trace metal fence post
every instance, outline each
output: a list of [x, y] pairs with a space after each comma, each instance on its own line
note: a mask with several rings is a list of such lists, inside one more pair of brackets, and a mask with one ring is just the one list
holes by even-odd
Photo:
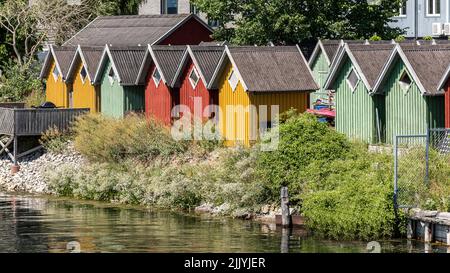
[[397, 200], [398, 196], [398, 136], [395, 136], [394, 147], [394, 208], [397, 212], [398, 206]]
[[426, 167], [425, 180], [425, 184], [428, 185], [429, 183], [429, 163], [430, 145], [431, 137], [430, 139], [431, 130], [432, 129], [428, 128], [426, 138]]

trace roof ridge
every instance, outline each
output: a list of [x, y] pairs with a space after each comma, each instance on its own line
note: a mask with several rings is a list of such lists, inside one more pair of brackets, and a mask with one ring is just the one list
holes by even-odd
[[96, 20], [101, 19], [115, 19], [119, 18], [124, 19], [145, 18], [162, 18], [167, 17], [178, 18], [187, 17], [191, 15], [192, 14], [184, 13], [182, 14], [164, 14], [144, 15], [118, 15], [104, 16], [100, 16], [96, 18]]

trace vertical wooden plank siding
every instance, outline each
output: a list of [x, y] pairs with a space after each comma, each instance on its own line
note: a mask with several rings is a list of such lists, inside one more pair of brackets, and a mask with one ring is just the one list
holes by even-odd
[[168, 126], [171, 125], [172, 120], [171, 117], [171, 113], [172, 109], [177, 103], [176, 99], [172, 96], [174, 92], [161, 80], [158, 86], [156, 86], [152, 75], [156, 65], [151, 65], [151, 66], [147, 74], [146, 84], [145, 91], [145, 113], [148, 118], [153, 118], [159, 121]]
[[140, 113], [144, 112], [145, 106], [144, 91], [144, 87], [142, 86], [125, 86], [124, 88], [123, 86], [124, 92], [124, 114], [126, 114], [132, 112]]
[[441, 116], [444, 111], [444, 96], [438, 96], [434, 97], [428, 96], [423, 96], [415, 82], [412, 83], [409, 89], [406, 93], [399, 85], [399, 80], [406, 67], [401, 60], [397, 60], [395, 66], [385, 84], [386, 100], [386, 142], [392, 144], [396, 135], [422, 134], [426, 134], [428, 127], [436, 128], [444, 126], [444, 120]]
[[445, 98], [445, 128], [450, 128], [450, 79], [447, 83], [446, 87]]
[[[240, 81], [234, 91], [233, 91], [228, 81], [228, 79], [232, 71], [232, 65], [228, 64], [220, 80], [219, 89], [219, 104], [220, 108], [219, 121], [219, 126], [222, 137], [225, 139], [225, 145], [229, 147], [239, 145], [241, 144], [246, 146], [250, 146], [250, 123], [249, 125], [250, 115], [246, 108], [250, 105], [250, 99], [247, 93], [245, 91]], [[234, 113], [227, 113], [227, 106], [240, 107], [242, 111], [234, 111]]]
[[181, 26], [165, 39], [157, 44], [162, 45], [198, 45], [201, 41], [207, 42], [212, 41], [211, 35], [212, 33], [199, 22], [195, 19], [191, 19]]
[[[271, 110], [273, 105], [278, 106], [281, 114], [293, 108], [302, 113], [308, 109], [309, 102], [308, 98], [309, 92], [271, 92], [263, 93], [245, 92], [240, 81], [235, 91], [233, 91], [228, 81], [230, 75], [233, 67], [229, 64], [226, 68], [220, 80], [219, 89], [219, 104], [220, 108], [219, 123], [220, 131], [225, 140], [225, 146], [234, 146], [238, 145], [251, 146], [259, 137], [259, 128], [260, 106], [267, 106], [267, 119], [261, 118], [266, 122], [272, 121]], [[232, 106], [239, 107], [233, 112], [227, 112], [227, 106]], [[256, 107], [254, 112], [249, 107]]]
[[272, 106], [278, 106], [280, 114], [285, 112], [293, 108], [300, 113], [304, 113], [307, 109], [309, 104], [308, 97], [309, 92], [281, 92], [259, 93], [255, 93], [253, 92], [249, 94], [251, 104], [256, 106], [258, 115], [256, 118], [259, 120], [260, 106], [267, 106], [267, 121], [272, 121], [274, 117], [271, 116], [271, 112]]
[[55, 80], [52, 73], [56, 65], [54, 61], [53, 62], [50, 69], [46, 79], [46, 101], [54, 103], [57, 107], [62, 108], [68, 108], [69, 104], [68, 93], [71, 85], [64, 82], [60, 74], [55, 82]]
[[[184, 72], [182, 77], [182, 81], [180, 87], [180, 105], [186, 105], [190, 110], [192, 115], [199, 119], [204, 120], [208, 119], [208, 116], [203, 115], [204, 110], [210, 105], [218, 105], [217, 96], [213, 95], [218, 91], [210, 91], [206, 88], [204, 83], [202, 79], [200, 78], [195, 89], [193, 88], [189, 78], [194, 68], [193, 62], [190, 62]], [[201, 110], [199, 108], [195, 114], [195, 100], [197, 99], [201, 100]]]
[[80, 62], [76, 72], [73, 84], [73, 108], [89, 108], [92, 113], [95, 113], [99, 111], [98, 106], [97, 97], [98, 99], [97, 88], [92, 85], [88, 75], [83, 83], [83, 81], [80, 74], [84, 63]]
[[124, 91], [123, 87], [119, 85], [118, 80], [115, 80], [113, 84], [110, 83], [108, 75], [109, 70], [111, 67], [110, 61], [107, 65], [102, 77], [101, 92], [101, 109], [102, 113], [106, 116], [118, 118], [122, 118], [124, 115]]
[[336, 130], [343, 133], [352, 139], [372, 143], [376, 142], [377, 138], [375, 110], [376, 108], [376, 101], [373, 97], [369, 95], [368, 91], [364, 83], [360, 80], [354, 92], [352, 91], [347, 82], [347, 77], [352, 68], [352, 62], [348, 58], [341, 70], [335, 83], [334, 88], [336, 91], [335, 99], [336, 103]]
[[315, 92], [311, 93], [310, 100], [310, 105], [311, 106], [309, 106], [312, 110], [313, 106], [317, 99], [326, 100], [328, 100], [328, 93], [323, 87], [328, 76], [330, 68], [323, 52], [320, 52], [315, 61], [312, 63], [311, 68], [315, 81], [317, 82], [320, 88], [320, 89]]

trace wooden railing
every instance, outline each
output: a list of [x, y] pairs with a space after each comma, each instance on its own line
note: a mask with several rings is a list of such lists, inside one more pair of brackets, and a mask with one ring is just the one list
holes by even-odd
[[90, 109], [24, 109], [0, 108], [0, 134], [8, 135], [25, 136], [41, 135], [50, 128], [57, 128], [60, 130], [66, 130], [74, 120], [79, 116], [88, 113]]

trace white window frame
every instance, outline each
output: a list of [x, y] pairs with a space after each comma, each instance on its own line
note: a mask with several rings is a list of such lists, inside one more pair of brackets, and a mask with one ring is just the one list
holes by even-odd
[[[82, 81], [82, 82], [84, 85], [88, 76], [86, 67], [84, 66], [86, 65], [83, 65], [80, 71], [80, 77]], [[83, 79], [82, 71], [84, 70], [85, 72], [85, 76]]]
[[[404, 93], [406, 95], [409, 91], [410, 90], [413, 83], [413, 79], [406, 69], [401, 73], [400, 79], [399, 77], [398, 83], [401, 89]], [[409, 78], [410, 82], [410, 83], [407, 87], [405, 84], [402, 80], [402, 77], [403, 79], [405, 75]]]
[[[197, 68], [193, 68], [190, 74], [189, 75], [189, 80], [191, 84], [192, 88], [196, 88], [200, 80], [200, 78], [199, 74], [196, 69]], [[193, 81], [192, 76], [194, 74], [195, 74], [197, 78], [197, 81], [195, 82]]]
[[[233, 92], [236, 91], [237, 87], [239, 83], [239, 78], [238, 78], [235, 70], [233, 69], [228, 78], [228, 83], [229, 83], [231, 87]], [[233, 75], [236, 80], [235, 84], [231, 79], [233, 77]]]
[[[407, 17], [407, 12], [408, 14], [407, 9], [408, 8], [407, 3], [408, 3], [407, 0], [404, 0], [404, 1], [401, 5], [399, 9], [399, 13], [397, 14], [400, 14], [396, 17], [400, 17], [403, 18]], [[405, 8], [405, 13], [403, 13], [403, 11]]]
[[[110, 84], [113, 85], [116, 79], [116, 74], [114, 69], [113, 66], [111, 66], [108, 72], [108, 76]], [[111, 70], [113, 74], [111, 76]]]
[[[160, 82], [161, 84], [162, 77], [160, 72], [159, 71], [157, 67], [156, 66], [152, 73], [152, 78], [157, 88], [158, 87], [159, 87]], [[155, 75], [157, 72], [159, 76], [159, 79], [157, 79]]]
[[[359, 74], [358, 74], [356, 69], [353, 66], [347, 75], [346, 78], [346, 82], [347, 84], [350, 88], [353, 93], [355, 92], [361, 80]], [[357, 80], [354, 86], [353, 88], [352, 85], [349, 80], [349, 77], [352, 72], [354, 72], [357, 78]]]
[[[426, 16], [429, 17], [440, 17], [441, 15], [441, 1], [439, 0], [439, 8], [440, 12], [438, 13], [436, 13], [437, 8], [438, 4], [437, 6], [436, 4], [438, 0], [430, 0], [426, 0]], [[433, 12], [432, 10], [430, 14], [429, 6], [430, 2], [431, 1], [432, 1], [433, 5]]]
[[55, 82], [57, 82], [57, 81], [59, 77], [59, 71], [56, 65], [55, 64], [53, 71], [52, 69], [52, 74]]

